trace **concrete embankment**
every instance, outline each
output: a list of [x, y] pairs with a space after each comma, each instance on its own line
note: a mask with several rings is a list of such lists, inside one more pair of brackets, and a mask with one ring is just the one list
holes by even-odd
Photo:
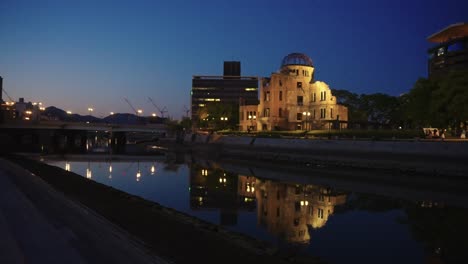
[[208, 153], [215, 158], [265, 161], [280, 165], [308, 166], [314, 164], [320, 164], [347, 167], [374, 168], [379, 169], [394, 169], [404, 171], [443, 175], [464, 176], [468, 175], [468, 141], [456, 141], [394, 140], [389, 141], [320, 139], [264, 138], [234, 136], [198, 135], [186, 135], [184, 143], [192, 147], [193, 151], [198, 151], [202, 153]]

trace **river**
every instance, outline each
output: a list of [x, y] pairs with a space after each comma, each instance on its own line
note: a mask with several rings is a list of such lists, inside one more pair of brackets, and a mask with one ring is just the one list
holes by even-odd
[[356, 261], [363, 263], [433, 263], [456, 263], [467, 258], [468, 240], [468, 224], [467, 194], [447, 191], [435, 191], [431, 187], [411, 188], [382, 183], [331, 181], [316, 180], [311, 174], [282, 172], [272, 169], [260, 170], [254, 166], [226, 165], [205, 161], [175, 163], [156, 158], [110, 160], [106, 158], [90, 158], [62, 160], [48, 159], [46, 163], [63, 168], [104, 184], [178, 210], [199, 218], [274, 244], [288, 252], [318, 256], [330, 263], [348, 263]]

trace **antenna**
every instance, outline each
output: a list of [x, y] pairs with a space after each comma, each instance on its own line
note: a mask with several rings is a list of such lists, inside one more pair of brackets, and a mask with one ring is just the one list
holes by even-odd
[[151, 97], [148, 97], [149, 102], [151, 102], [151, 103], [160, 113], [162, 118], [164, 118], [164, 113], [166, 113], [167, 112], [166, 107], [164, 107], [161, 109], [155, 104]]

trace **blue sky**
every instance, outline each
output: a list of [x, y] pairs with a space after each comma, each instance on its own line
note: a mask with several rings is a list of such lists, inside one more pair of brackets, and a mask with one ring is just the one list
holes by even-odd
[[222, 75], [223, 60], [240, 60], [244, 76], [268, 76], [279, 68], [282, 58], [289, 53], [300, 52], [310, 55], [316, 68], [316, 79], [327, 82], [332, 88], [348, 90], [357, 93], [374, 93], [379, 92], [395, 95], [407, 92], [418, 78], [427, 76], [427, 49], [432, 45], [426, 41], [427, 36], [455, 22], [468, 22], [468, 1], [399, 0], [319, 0], [271, 1], [265, 0], [209, 1], [145, 1], [141, 0], [123, 1], [70, 1], [66, 0], [46, 1], [0, 0], [0, 74], [4, 79], [4, 88], [15, 100], [22, 96], [28, 101], [39, 101], [85, 115], [88, 107], [95, 107], [95, 116], [107, 116], [110, 111], [126, 113], [132, 111], [123, 98], [128, 98], [135, 108], [141, 108], [148, 114], [156, 111], [146, 98], [151, 96], [159, 107], [167, 107], [169, 115], [178, 120], [184, 113], [184, 105], [189, 107], [192, 75]]

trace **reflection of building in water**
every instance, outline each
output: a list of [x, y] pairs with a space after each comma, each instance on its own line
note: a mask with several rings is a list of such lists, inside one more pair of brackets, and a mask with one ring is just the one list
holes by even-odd
[[190, 203], [191, 209], [198, 210], [220, 210], [220, 224], [225, 225], [235, 225], [237, 222], [237, 214], [238, 210], [254, 210], [255, 206], [255, 201], [253, 192], [243, 194], [242, 192], [238, 194], [239, 186], [243, 184], [240, 179], [236, 174], [225, 172], [223, 169], [202, 167], [193, 163], [191, 168], [190, 179]]
[[308, 243], [310, 239], [308, 227], [317, 228], [323, 227], [326, 223], [329, 217], [334, 211], [334, 207], [345, 203], [346, 199], [346, 195], [326, 188], [313, 185], [298, 185], [274, 182], [272, 181], [256, 181], [257, 217], [259, 224], [267, 227], [268, 231], [283, 238], [289, 242], [298, 243]]

